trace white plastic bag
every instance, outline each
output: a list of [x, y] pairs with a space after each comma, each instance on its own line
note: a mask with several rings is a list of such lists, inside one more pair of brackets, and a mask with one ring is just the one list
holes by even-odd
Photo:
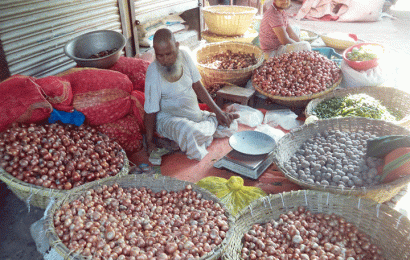
[[261, 132], [266, 134], [270, 136], [274, 139], [276, 143], [285, 135], [285, 133], [279, 129], [277, 129], [267, 124], [261, 124], [255, 128], [255, 131]]
[[297, 127], [301, 125], [301, 122], [296, 118], [298, 117], [294, 112], [289, 109], [281, 109], [277, 110], [273, 110], [267, 111], [264, 118], [263, 123], [275, 127], [279, 126], [286, 130], [290, 130]]
[[251, 127], [255, 127], [261, 124], [263, 120], [264, 116], [262, 112], [254, 108], [252, 108], [248, 106], [235, 103], [226, 107], [226, 112], [235, 113], [239, 115], [240, 117], [236, 120], [238, 120], [238, 123], [246, 125]]
[[380, 65], [374, 68], [364, 71], [357, 71], [351, 67], [343, 60], [341, 64], [341, 68], [343, 75], [343, 80], [342, 85], [347, 88], [352, 88], [368, 86], [379, 86], [385, 82], [387, 78], [384, 72], [383, 66]]
[[221, 125], [218, 125], [216, 131], [213, 136], [215, 138], [220, 138], [229, 137], [231, 136], [238, 131], [238, 124], [237, 120], [238, 119], [234, 120], [233, 121], [229, 127], [225, 127]]

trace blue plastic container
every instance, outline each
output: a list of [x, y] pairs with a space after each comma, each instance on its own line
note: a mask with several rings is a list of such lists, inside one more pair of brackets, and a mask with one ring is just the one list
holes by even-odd
[[329, 47], [322, 47], [318, 48], [312, 48], [312, 51], [316, 51], [320, 52], [320, 53], [338, 64], [339, 68], [341, 65], [342, 59], [343, 61], [342, 55], [338, 54], [333, 48]]

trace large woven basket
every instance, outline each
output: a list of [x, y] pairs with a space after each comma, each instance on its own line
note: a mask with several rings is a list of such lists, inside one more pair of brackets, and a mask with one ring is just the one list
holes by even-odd
[[299, 190], [278, 194], [270, 195], [254, 201], [246, 208], [240, 212], [235, 222], [233, 235], [227, 242], [224, 247], [223, 259], [230, 260], [237, 260], [241, 259], [240, 253], [243, 246], [243, 236], [251, 229], [253, 224], [264, 224], [273, 219], [278, 220], [280, 214], [284, 214], [298, 209], [301, 205], [313, 213], [334, 214], [343, 218], [348, 222], [356, 226], [358, 230], [366, 234], [370, 239], [372, 243], [382, 250], [382, 254], [385, 259], [394, 260], [410, 259], [410, 223], [409, 219], [393, 209], [385, 205], [377, 204], [370, 200], [362, 199], [355, 197], [309, 190]]
[[327, 186], [312, 184], [294, 177], [284, 167], [284, 163], [289, 161], [303, 143], [308, 140], [313, 138], [318, 133], [322, 133], [326, 130], [338, 130], [348, 132], [369, 132], [377, 136], [392, 135], [410, 135], [410, 130], [401, 126], [381, 120], [356, 117], [350, 117], [346, 118], [340, 118], [320, 120], [310, 124], [303, 125], [287, 134], [279, 140], [274, 150], [274, 162], [282, 173], [291, 181], [303, 187], [310, 189], [324, 191], [346, 195], [353, 195], [370, 199], [380, 203], [388, 201], [402, 190], [410, 181], [410, 175], [401, 178], [389, 183], [376, 185], [363, 188], [354, 187], [354, 188], [343, 188], [332, 186]]
[[403, 116], [397, 121], [392, 122], [406, 127], [410, 127], [410, 94], [404, 91], [391, 87], [387, 87], [383, 86], [375, 87], [370, 86], [368, 87], [355, 88], [343, 89], [337, 89], [319, 98], [310, 101], [305, 109], [305, 113], [306, 117], [316, 115], [315, 110], [318, 105], [322, 102], [336, 97], [345, 97], [349, 95], [360, 94], [366, 94], [376, 99], [391, 112]]
[[215, 34], [209, 31], [208, 30], [201, 33], [202, 38], [203, 38], [208, 42], [225, 42], [223, 41], [235, 42], [252, 43], [253, 40], [258, 36], [258, 32], [255, 30], [251, 28], [249, 28], [243, 35], [237, 36], [223, 36]]
[[[2, 168], [0, 166], [0, 178], [17, 197], [28, 204], [34, 206], [44, 209], [46, 208], [52, 198], [57, 199], [62, 197], [66, 195], [70, 190], [64, 190], [52, 189], [28, 183], [20, 180], [8, 173]], [[117, 179], [117, 178], [128, 174], [129, 170], [129, 161], [127, 157], [125, 152], [123, 150], [124, 160], [124, 165], [120, 172], [116, 175], [111, 177], [107, 177], [103, 179]], [[71, 190], [79, 189], [83, 187], [87, 187], [91, 185], [97, 181], [93, 181], [84, 184]]]
[[326, 94], [329, 93], [338, 87], [342, 80], [342, 73], [340, 73], [340, 77], [339, 78], [333, 85], [329, 87], [325, 90], [321, 92], [312, 94], [311, 95], [299, 96], [288, 97], [277, 95], [273, 95], [259, 88], [257, 84], [253, 83], [255, 90], [261, 94], [270, 98], [273, 102], [278, 104], [283, 105], [290, 107], [303, 107], [307, 105], [312, 99], [315, 99], [321, 97]]
[[357, 42], [355, 42], [352, 38], [351, 42], [350, 40], [336, 39], [338, 38], [329, 37], [329, 35], [327, 34], [322, 34], [320, 36], [324, 43], [328, 46], [336, 49], [343, 50], [348, 48], [351, 46], [355, 45]]
[[209, 6], [202, 9], [204, 20], [210, 32], [218, 35], [225, 36], [239, 36], [245, 34], [252, 22], [254, 17], [257, 12], [256, 8], [246, 6], [224, 5], [217, 5], [215, 6]]
[[222, 203], [220, 203], [220, 199], [205, 189], [202, 188], [193, 183], [188, 182], [165, 176], [153, 174], [134, 174], [121, 177], [121, 178], [106, 180], [100, 180], [89, 186], [71, 192], [57, 201], [52, 205], [47, 213], [45, 224], [46, 233], [50, 245], [65, 259], [85, 260], [86, 258], [72, 252], [62, 243], [55, 231], [53, 218], [54, 214], [63, 204], [68, 203], [78, 198], [88, 190], [97, 188], [103, 185], [112, 186], [110, 185], [117, 184], [124, 189], [134, 187], [136, 188], [145, 187], [150, 189], [154, 192], [159, 192], [165, 190], [169, 192], [183, 190], [188, 184], [191, 185], [193, 190], [202, 194], [202, 199], [211, 200], [220, 204], [225, 210], [227, 218], [228, 216], [229, 229], [226, 234], [226, 236], [222, 243], [212, 251], [200, 258], [202, 260], [214, 260], [219, 259], [222, 253], [222, 245], [232, 234], [232, 227], [234, 222], [234, 218]]
[[[197, 48], [194, 52], [196, 56], [196, 65], [202, 77], [203, 84], [207, 85], [211, 85], [217, 82], [227, 82], [236, 85], [240, 86], [244, 86], [252, 76], [252, 72], [260, 66], [261, 66], [264, 60], [264, 55], [262, 50], [258, 47], [251, 44], [246, 43], [234, 42], [221, 42], [219, 43], [214, 43], [206, 44]], [[208, 67], [202, 62], [209, 57], [225, 51], [230, 50], [233, 52], [238, 52], [250, 54], [254, 54], [257, 60], [257, 64], [242, 69], [226, 70], [221, 70]]]

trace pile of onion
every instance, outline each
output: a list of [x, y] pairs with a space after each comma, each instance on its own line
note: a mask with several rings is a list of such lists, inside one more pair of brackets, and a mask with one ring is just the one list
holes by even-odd
[[28, 183], [53, 189], [68, 190], [79, 185], [106, 177], [110, 176], [114, 176], [120, 172], [124, 165], [124, 155], [121, 147], [106, 136], [101, 135], [93, 128], [89, 126], [81, 126], [53, 124], [39, 125], [32, 124], [28, 125], [23, 125], [13, 124], [13, 126], [0, 134], [0, 166], [7, 172], [18, 179]]
[[276, 57], [272, 57], [256, 70], [253, 73], [252, 81], [262, 91], [274, 96], [295, 97], [308, 95], [321, 92], [334, 85], [339, 79], [341, 75], [341, 71], [337, 64], [318, 52], [314, 51], [300, 51], [294, 52], [286, 53]]
[[384, 260], [378, 247], [372, 243], [367, 235], [360, 231], [352, 224], [345, 221], [345, 219], [334, 214], [313, 214], [301, 206], [297, 210], [288, 212], [287, 214], [281, 214], [278, 221], [273, 220], [263, 225], [259, 224], [254, 224], [249, 232], [244, 235], [244, 245], [241, 252], [242, 259], [290, 259], [313, 260], [346, 260], [365, 259]]
[[104, 185], [97, 188], [88, 190], [84, 195], [73, 201], [62, 205], [54, 214], [53, 218], [55, 231], [58, 236], [71, 252], [75, 252], [85, 256], [90, 256], [94, 259], [127, 259], [132, 260], [161, 259], [197, 259], [214, 250], [224, 239], [229, 228], [224, 209], [217, 203], [202, 198], [202, 194], [193, 190], [191, 185], [187, 185], [184, 190], [168, 192], [164, 190], [157, 193], [146, 187], [125, 189], [116, 184], [109, 186]]
[[222, 51], [211, 56], [209, 56], [201, 63], [208, 67], [215, 69], [222, 70], [228, 70], [243, 69], [257, 64], [257, 60], [254, 53], [233, 52], [230, 50], [225, 50], [227, 51]]

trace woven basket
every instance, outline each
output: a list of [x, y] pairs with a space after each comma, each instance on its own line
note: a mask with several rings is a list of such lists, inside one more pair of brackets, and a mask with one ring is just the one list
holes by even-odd
[[[260, 66], [261, 66], [264, 60], [264, 55], [262, 50], [258, 47], [251, 44], [246, 43], [232, 42], [222, 42], [220, 43], [211, 43], [197, 48], [194, 52], [197, 59], [196, 61], [196, 65], [202, 77], [203, 84], [207, 85], [211, 85], [216, 82], [227, 82], [236, 85], [240, 86], [244, 86], [252, 76], [252, 72]], [[254, 53], [257, 60], [257, 64], [242, 69], [228, 70], [221, 70], [208, 67], [201, 62], [207, 58], [214, 55], [231, 49], [232, 52], [238, 52], [251, 54]]]
[[[56, 199], [62, 197], [72, 190], [64, 190], [52, 189], [39, 186], [22, 181], [7, 173], [4, 169], [0, 167], [0, 180], [7, 184], [8, 188], [20, 199], [28, 204], [44, 209], [46, 208], [52, 198]], [[117, 178], [128, 174], [129, 168], [129, 161], [127, 157], [125, 152], [123, 150], [124, 160], [124, 166], [118, 174], [114, 176], [103, 178], [106, 179], [117, 179]], [[71, 189], [74, 190], [91, 185], [97, 181], [93, 181], [84, 184], [78, 187]]]
[[321, 97], [326, 94], [332, 91], [338, 87], [342, 80], [342, 74], [340, 71], [340, 76], [338, 80], [331, 86], [329, 87], [325, 90], [321, 92], [309, 95], [301, 96], [287, 97], [276, 95], [275, 96], [261, 89], [254, 83], [253, 84], [254, 87], [256, 91], [263, 95], [267, 96], [269, 98], [274, 102], [278, 104], [283, 105], [290, 107], [303, 107], [305, 106], [313, 99]]
[[278, 220], [280, 214], [284, 214], [298, 209], [301, 205], [313, 213], [335, 214], [343, 218], [348, 222], [356, 226], [358, 230], [368, 235], [372, 243], [382, 250], [382, 254], [385, 259], [392, 260], [401, 260], [410, 258], [410, 220], [384, 204], [375, 205], [374, 201], [354, 197], [309, 190], [300, 190], [277, 194], [267, 196], [254, 201], [247, 207], [239, 213], [234, 226], [234, 233], [227, 242], [224, 247], [223, 259], [230, 260], [237, 260], [241, 259], [240, 253], [243, 246], [243, 236], [251, 229], [253, 224], [264, 224], [273, 219]]
[[258, 36], [258, 32], [255, 30], [251, 28], [249, 28], [243, 35], [239, 36], [223, 36], [215, 34], [207, 30], [203, 32], [202, 32], [201, 36], [208, 42], [225, 42], [223, 41], [233, 42], [252, 43], [253, 40]]
[[349, 47], [354, 45], [358, 43], [356, 42], [352, 39], [352, 41], [345, 40], [333, 38], [334, 37], [330, 37], [326, 34], [322, 34], [324, 35], [320, 35], [320, 36], [324, 43], [328, 46], [336, 49], [343, 50], [349, 48]]
[[239, 36], [245, 34], [252, 22], [254, 17], [258, 10], [255, 8], [246, 6], [224, 5], [218, 5], [214, 6], [209, 6], [202, 9], [202, 13], [204, 18], [205, 23], [208, 27], [209, 31], [215, 34], [223, 36]]
[[[165, 176], [153, 174], [134, 174], [121, 177], [121, 178], [106, 180], [100, 180], [92, 183], [94, 184], [80, 189], [74, 190], [58, 200], [58, 201], [51, 206], [47, 214], [45, 222], [46, 236], [48, 237], [49, 243], [64, 259], [71, 259], [82, 260], [86, 258], [72, 252], [62, 243], [55, 231], [53, 217], [56, 210], [60, 208], [63, 204], [68, 203], [78, 198], [90, 189], [94, 189], [103, 185], [111, 186], [116, 183], [124, 189], [133, 187], [137, 188], [144, 187], [149, 188], [155, 192], [160, 192], [161, 190], [172, 191], [177, 191], [182, 190], [189, 184], [191, 185], [193, 190], [202, 194], [202, 199], [211, 200], [220, 204], [220, 199], [208, 191], [192, 183]], [[227, 231], [226, 236], [222, 243], [211, 252], [199, 259], [204, 260], [212, 260], [219, 259], [222, 253], [222, 245], [232, 234], [232, 228], [234, 221], [234, 217], [229, 212], [223, 204], [221, 205], [225, 210], [230, 229]]]
[[360, 94], [366, 94], [376, 99], [391, 112], [399, 114], [403, 116], [399, 121], [392, 122], [405, 127], [410, 127], [410, 94], [406, 92], [392, 87], [387, 87], [381, 86], [379, 87], [365, 87], [357, 88], [341, 89], [337, 89], [319, 98], [310, 101], [306, 107], [305, 112], [306, 117], [316, 115], [315, 110], [318, 105], [322, 102], [329, 99], [337, 97], [345, 97], [349, 95]]
[[304, 125], [287, 134], [279, 140], [274, 151], [274, 162], [282, 173], [291, 181], [303, 187], [310, 189], [342, 194], [347, 195], [353, 195], [371, 199], [377, 202], [382, 203], [388, 201], [402, 190], [410, 181], [410, 175], [401, 178], [389, 183], [359, 188], [343, 188], [332, 186], [327, 186], [312, 184], [294, 177], [284, 167], [284, 163], [289, 161], [303, 143], [308, 140], [313, 138], [318, 133], [322, 133], [326, 130], [338, 130], [348, 132], [356, 132], [360, 131], [369, 132], [377, 136], [392, 135], [410, 135], [410, 130], [401, 126], [395, 124], [380, 120], [356, 117], [348, 117], [346, 118], [340, 118], [320, 120], [313, 123]]

